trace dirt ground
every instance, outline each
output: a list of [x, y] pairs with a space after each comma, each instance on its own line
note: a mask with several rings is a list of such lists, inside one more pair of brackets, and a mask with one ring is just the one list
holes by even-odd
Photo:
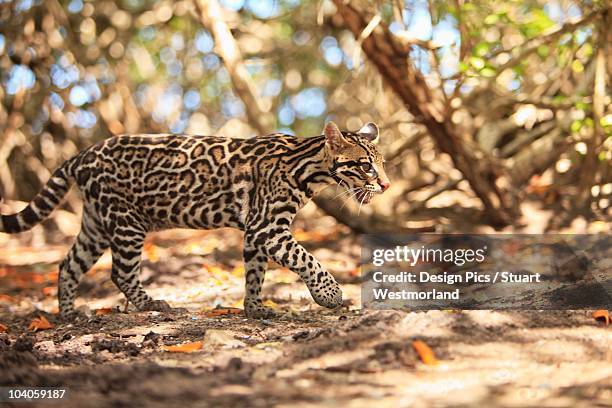
[[[278, 311], [280, 317], [268, 320], [247, 319], [242, 313], [215, 316], [215, 307], [242, 307], [244, 270], [241, 261], [241, 233], [229, 229], [207, 232], [171, 231], [152, 234], [148, 240], [142, 279], [149, 293], [179, 309], [170, 313], [125, 311], [124, 299], [110, 281], [110, 257], [107, 253], [82, 282], [77, 303], [91, 318], [74, 323], [61, 322], [55, 314], [57, 265], [70, 245], [66, 238], [40, 244], [34, 232], [17, 237], [0, 236], [0, 321], [9, 331], [0, 334], [0, 385], [66, 387], [67, 398], [57, 404], [67, 407], [146, 406], [277, 406], [281, 407], [338, 406], [356, 407], [497, 406], [570, 407], [612, 406], [612, 329], [593, 319], [590, 311], [507, 312], [495, 311], [444, 311], [412, 312], [360, 310], [359, 239], [326, 217], [314, 226], [299, 222], [295, 234], [340, 280], [346, 300], [344, 308], [332, 311], [316, 306], [295, 274], [271, 264], [263, 291], [268, 305]], [[423, 340], [437, 356], [439, 365], [424, 365], [412, 347], [413, 340]], [[187, 354], [165, 351], [164, 346], [178, 345], [200, 341], [203, 348]], [[27, 330], [32, 320], [43, 314], [55, 327], [35, 332]]]

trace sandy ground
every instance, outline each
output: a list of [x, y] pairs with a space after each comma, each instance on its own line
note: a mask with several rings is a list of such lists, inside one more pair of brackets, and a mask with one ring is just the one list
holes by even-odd
[[[124, 300], [110, 281], [110, 259], [107, 254], [87, 276], [80, 288], [78, 303], [92, 317], [76, 323], [61, 322], [56, 315], [55, 286], [57, 262], [67, 250], [66, 242], [31, 246], [31, 237], [16, 239], [4, 236], [0, 253], [0, 321], [9, 331], [0, 335], [0, 385], [66, 387], [68, 398], [58, 403], [65, 407], [100, 406], [277, 406], [281, 407], [336, 406], [360, 407], [497, 406], [570, 407], [612, 406], [612, 329], [593, 319], [590, 311], [505, 312], [497, 311], [445, 311], [411, 312], [359, 310], [358, 239], [330, 221], [305, 232], [298, 228], [295, 235], [321, 259], [341, 282], [347, 302], [341, 310], [331, 311], [315, 306], [303, 284], [290, 272], [271, 264], [264, 291], [268, 305], [278, 310], [280, 317], [268, 320], [246, 319], [243, 314], [210, 315], [214, 307], [241, 307], [244, 271], [240, 259], [240, 233], [229, 230], [209, 232], [172, 231], [154, 234], [148, 241], [142, 279], [150, 294], [182, 309], [171, 313], [124, 311]], [[439, 360], [439, 365], [424, 365], [412, 347], [412, 341], [419, 339], [429, 345]], [[200, 341], [203, 348], [190, 353], [167, 352], [162, 347]], [[51, 330], [27, 331], [31, 320], [42, 314], [55, 326]]]

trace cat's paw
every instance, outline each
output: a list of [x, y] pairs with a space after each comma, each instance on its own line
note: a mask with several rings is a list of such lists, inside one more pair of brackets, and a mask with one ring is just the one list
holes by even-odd
[[267, 319], [275, 317], [278, 314], [274, 310], [268, 307], [258, 304], [260, 305], [247, 305], [245, 308], [245, 313], [248, 318], [259, 319]]
[[335, 281], [328, 285], [318, 288], [314, 288], [310, 290], [312, 296], [316, 303], [321, 306], [328, 308], [333, 309], [340, 307], [343, 303], [342, 292], [339, 285]]
[[169, 312], [173, 310], [173, 309], [166, 301], [162, 300], [151, 300], [144, 304], [142, 308], [139, 309], [142, 311], [148, 311]]
[[70, 323], [88, 320], [91, 316], [91, 314], [87, 314], [85, 311], [81, 310], [73, 309], [65, 310], [61, 311], [59, 316], [61, 321], [66, 323]]

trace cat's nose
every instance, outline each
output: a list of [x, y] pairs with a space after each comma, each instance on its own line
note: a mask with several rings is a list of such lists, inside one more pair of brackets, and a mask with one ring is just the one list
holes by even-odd
[[389, 182], [379, 181], [379, 184], [382, 190], [382, 192], [386, 191], [389, 188], [390, 184]]

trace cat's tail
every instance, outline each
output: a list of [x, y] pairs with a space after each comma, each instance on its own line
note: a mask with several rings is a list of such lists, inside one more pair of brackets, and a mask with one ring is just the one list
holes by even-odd
[[16, 214], [10, 215], [0, 215], [0, 232], [15, 233], [26, 231], [30, 229], [48, 217], [59, 204], [70, 188], [72, 182], [71, 171], [72, 165], [78, 156], [66, 161], [66, 162], [54, 172], [49, 181], [27, 206], [23, 210]]

